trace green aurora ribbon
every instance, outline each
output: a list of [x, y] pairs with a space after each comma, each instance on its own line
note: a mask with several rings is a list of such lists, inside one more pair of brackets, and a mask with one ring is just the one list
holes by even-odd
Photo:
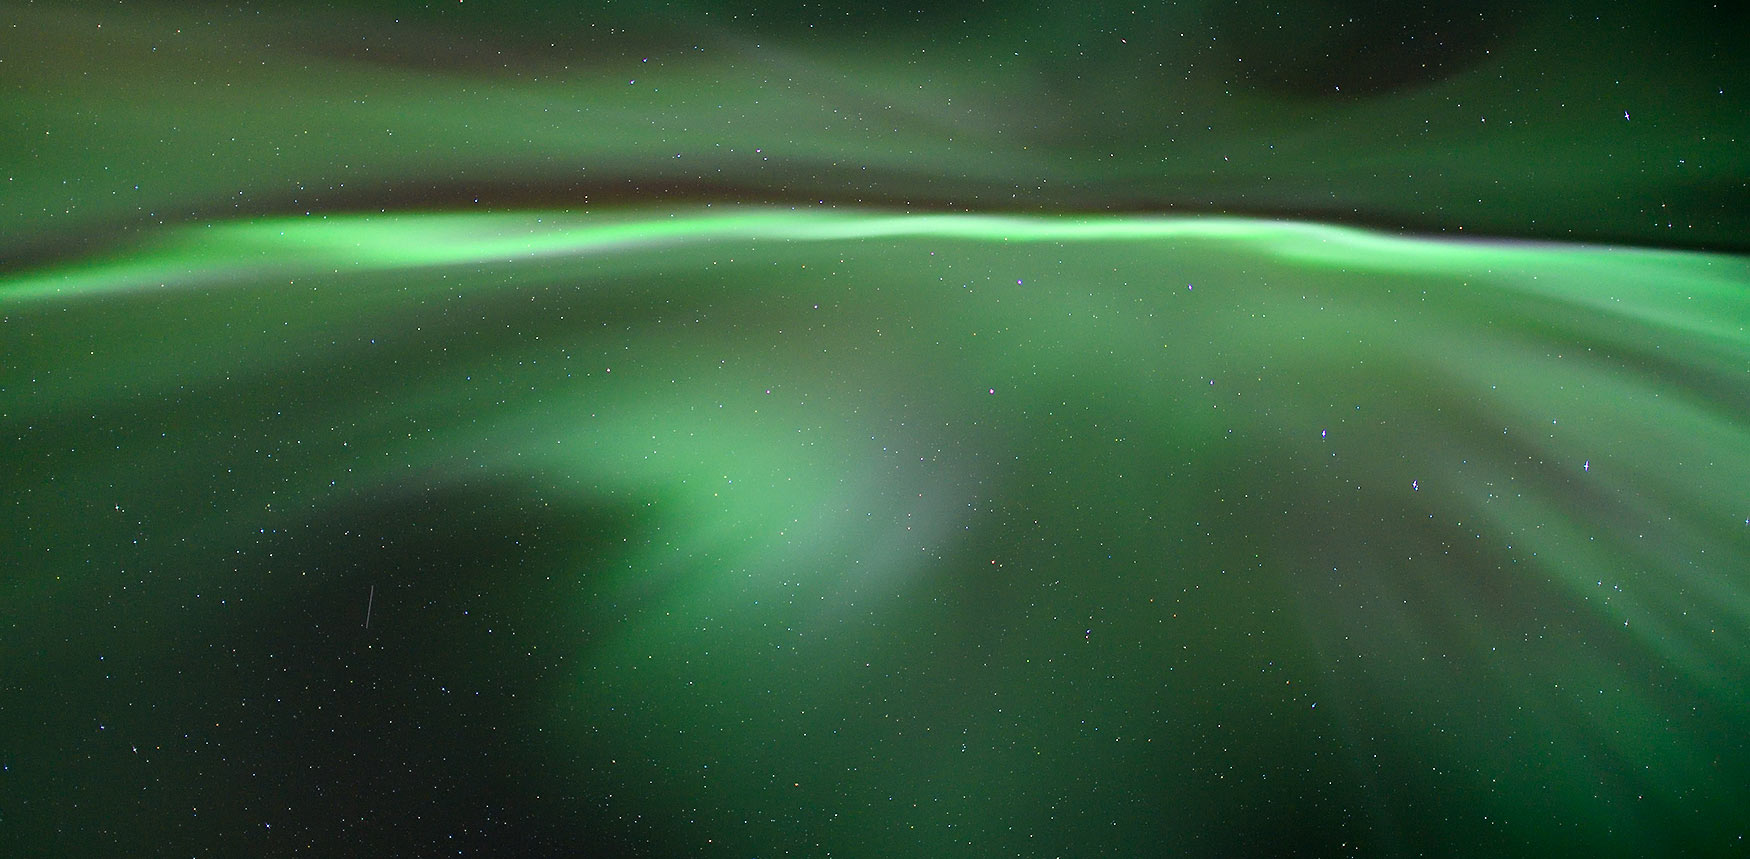
[[[343, 768], [295, 726], [315, 706], [339, 707], [354, 755], [401, 754], [455, 694], [498, 696], [435, 730], [459, 737], [509, 730], [494, 762], [543, 760], [527, 790], [636, 809], [674, 850], [692, 827], [745, 850], [840, 838], [846, 853], [926, 850], [963, 829], [999, 844], [1043, 839], [1124, 847], [1152, 837], [1240, 849], [1284, 813], [1316, 838], [1448, 839], [1488, 832], [1534, 844], [1569, 820], [1652, 843], [1725, 837], [1743, 789], [1716, 739], [1743, 722], [1750, 431], [1744, 419], [1750, 272], [1741, 258], [1655, 251], [1393, 238], [1346, 228], [1224, 219], [1028, 218], [760, 210], [292, 218], [192, 228], [117, 256], [9, 278], [3, 285], [14, 516], [11, 640], [62, 642], [14, 676], [58, 695], [14, 700], [7, 712], [65, 760], [19, 754], [17, 770], [47, 778], [126, 745], [153, 748], [152, 766], [239, 779], [287, 755], [322, 761], [306, 784], [209, 800], [220, 827], [235, 826], [284, 792], [322, 808], [320, 784]], [[91, 790], [153, 776], [141, 769], [61, 778]], [[1459, 811], [1440, 826], [1413, 817], [1421, 802]], [[351, 596], [378, 588], [370, 633]], [[121, 702], [90, 672], [134, 684]], [[199, 764], [205, 743], [229, 749], [224, 763]]]
[[[916, 20], [734, 2], [593, 13], [586, 29], [564, 8], [384, 3], [344, 10], [12, 5], [0, 70], [20, 133], [0, 143], [0, 850], [9, 855], [1184, 855], [1727, 855], [1744, 849], [1750, 754], [1750, 259], [1743, 255], [1741, 63], [1721, 51], [1742, 20], [1662, 14], [1655, 4], [1592, 18], [1481, 9], [1504, 30], [1441, 29], [1440, 69], [1357, 76], [1209, 5], [1073, 10], [954, 5]], [[1398, 50], [1332, 35], [1336, 53], [1397, 70]], [[1259, 3], [1304, 25], [1323, 13]]]

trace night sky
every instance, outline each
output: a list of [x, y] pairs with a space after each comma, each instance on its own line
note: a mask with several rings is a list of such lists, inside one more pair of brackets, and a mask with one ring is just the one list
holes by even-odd
[[317, 2], [233, 4], [0, 1], [0, 787], [3, 856], [1068, 857], [1072, 856], [1750, 855], [1750, 33], [1750, 12], [1716, 3], [938, 3], [924, 10], [736, 0], [657, 3]]

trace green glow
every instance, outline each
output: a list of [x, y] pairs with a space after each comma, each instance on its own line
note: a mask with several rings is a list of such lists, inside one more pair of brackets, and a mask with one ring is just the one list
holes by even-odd
[[265, 855], [767, 856], [1732, 855], [1750, 832], [1750, 341], [1742, 14], [1726, 4], [1616, 4], [1586, 13], [1481, 0], [1456, 17], [1417, 3], [936, 4], [920, 9], [730, 0], [634, 4], [356, 0], [318, 5], [35, 0], [0, 21], [0, 638], [0, 856]]
[[[435, 605], [480, 612], [548, 667], [521, 689], [552, 753], [650, 816], [685, 807], [723, 833], [753, 807], [784, 820], [828, 814], [812, 784], [858, 807], [858, 844], [892, 844], [915, 822], [999, 834], [1050, 817], [1051, 795], [1021, 788], [1101, 772], [1113, 783], [1168, 777], [1177, 797], [1165, 825], [1186, 838], [1225, 806], [1311, 771], [1369, 814], [1398, 815], [1410, 795], [1480, 814], [1519, 814], [1513, 838], [1540, 838], [1548, 820], [1525, 804], [1550, 791], [1554, 818], [1666, 839], [1663, 812], [1623, 812], [1622, 802], [1699, 803], [1724, 822], [1745, 797], [1717, 774], [1711, 727], [1743, 723], [1750, 605], [1741, 559], [1750, 549], [1750, 424], [1745, 419], [1750, 273], [1741, 257], [1397, 238], [1346, 228], [1232, 219], [925, 215], [753, 209], [267, 219], [172, 231], [125, 254], [9, 275], [3, 282], [6, 437], [14, 439], [13, 604], [94, 604], [80, 640], [125, 667], [178, 652], [187, 635], [219, 636], [311, 587], [377, 587], [372, 646], [395, 650], [431, 582], [403, 560], [384, 568], [343, 547], [380, 517], [452, 516], [439, 529], [505, 528], [539, 508], [563, 523], [607, 516], [618, 525], [543, 533], [539, 566], [498, 570]], [[409, 499], [478, 488], [524, 512], [414, 514]], [[55, 635], [57, 614], [13, 614], [17, 642]], [[903, 784], [945, 790], [940, 806], [884, 805]], [[132, 742], [160, 743], [174, 719], [131, 717]], [[349, 630], [348, 599], [316, 609], [316, 623]], [[1039, 838], [1089, 837], [1068, 823], [1033, 826]], [[777, 829], [738, 837], [750, 848], [787, 842]], [[570, 593], [568, 603], [520, 603], [522, 593]], [[120, 623], [171, 611], [177, 623]]]
[[[261, 8], [242, 16], [178, 4], [156, 9], [33, 4], [12, 8], [17, 32], [5, 69], [20, 133], [0, 147], [0, 231], [23, 243], [122, 224], [225, 218], [227, 214], [409, 205], [440, 191], [460, 204], [504, 198], [505, 189], [575, 189], [591, 202], [647, 199], [641, 188], [722, 188], [717, 196], [982, 209], [997, 206], [1311, 212], [1435, 230], [1740, 248], [1750, 225], [1739, 200], [1746, 113], [1737, 108], [1743, 73], [1719, 24], [1700, 24], [1655, 3], [1577, 21], [1555, 8], [1522, 15], [1504, 41], [1457, 74], [1378, 99], [1297, 99], [1245, 84], [1246, 58], [1211, 4], [1189, 4], [1146, 21], [1128, 9], [965, 11], [946, 29], [845, 42], [743, 32], [750, 20], [684, 19], [606, 7], [572, 12], [524, 37], [467, 33], [462, 4], [410, 4], [389, 16], [379, 1], [366, 10], [315, 16], [296, 8]], [[1597, 56], [1654, 56], [1631, 75], [1598, 66]], [[1682, 37], [1685, 25], [1726, 41], [1713, 51]], [[1092, 48], [1116, 30], [1141, 28], [1129, 43]], [[481, 50], [491, 61], [447, 64]], [[1282, 29], [1283, 48], [1306, 42]]]

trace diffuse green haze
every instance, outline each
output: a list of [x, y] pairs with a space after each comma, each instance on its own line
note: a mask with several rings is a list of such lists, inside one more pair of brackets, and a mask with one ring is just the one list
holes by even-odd
[[1444, 17], [1410, 4], [1273, 4], [1238, 14], [1226, 4], [1179, 3], [1163, 9], [1051, 4], [950, 4], [933, 15], [824, 15], [808, 6], [755, 12], [710, 2], [651, 9], [511, 2], [489, 4], [384, 2], [239, 8], [193, 4], [9, 4], [4, 80], [16, 132], [0, 142], [0, 258], [56, 252], [159, 223], [314, 211], [748, 199], [960, 209], [1101, 209], [1291, 214], [1415, 229], [1743, 250], [1750, 231], [1742, 155], [1746, 123], [1742, 12], [1651, 4], [1575, 9], [1549, 3], [1529, 13], [1486, 1]]
[[1416, 240], [1329, 226], [1230, 219], [1004, 217], [716, 206], [709, 209], [273, 218], [193, 227], [0, 279], [0, 437], [5, 438], [5, 690], [2, 798], [10, 844], [28, 853], [399, 848], [845, 856], [1302, 852], [1727, 852], [1743, 844], [1750, 630], [1750, 265], [1742, 257], [1597, 247]]
[[0, 854], [668, 856], [1629, 855], [1742, 853], [1750, 786], [1750, 279], [1743, 11], [1725, 4], [1279, 3], [933, 3], [928, 10], [739, 0], [647, 4], [390, 0], [265, 5], [63, 1], [0, 6], [0, 465]]

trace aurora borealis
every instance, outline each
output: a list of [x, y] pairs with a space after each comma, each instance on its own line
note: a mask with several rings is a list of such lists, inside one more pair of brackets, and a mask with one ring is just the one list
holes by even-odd
[[0, 849], [8, 856], [196, 855], [801, 856], [1739, 855], [1750, 846], [1750, 225], [1740, 12], [1517, 10], [1482, 2], [1454, 14], [1386, 3], [948, 6], [921, 13], [702, 0], [662, 7], [384, 2], [347, 7], [8, 3], [0, 75], [14, 131], [0, 141]]

